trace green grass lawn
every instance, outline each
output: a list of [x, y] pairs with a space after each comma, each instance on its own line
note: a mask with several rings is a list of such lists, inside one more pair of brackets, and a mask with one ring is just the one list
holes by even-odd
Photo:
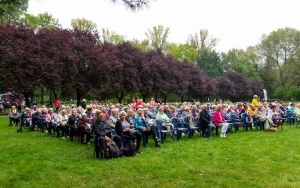
[[0, 187], [34, 187], [38, 188], [47, 187], [263, 187], [300, 187], [300, 129], [294, 126], [286, 125], [283, 130], [277, 132], [251, 131], [245, 132], [241, 130], [224, 138], [217, 138], [206, 139], [195, 136], [191, 139], [184, 137], [179, 141], [173, 141], [169, 136], [162, 148], [155, 148], [152, 138], [146, 148], [142, 148], [142, 153], [130, 158], [121, 158], [104, 161], [96, 159], [93, 155], [93, 145], [81, 145], [80, 143], [56, 138], [45, 133], [24, 131], [23, 133], [16, 133], [17, 127], [8, 127], [8, 118], [0, 118]]

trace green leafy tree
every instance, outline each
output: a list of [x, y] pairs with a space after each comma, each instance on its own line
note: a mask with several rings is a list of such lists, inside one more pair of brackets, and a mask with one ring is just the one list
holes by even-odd
[[200, 54], [197, 60], [197, 62], [198, 66], [202, 68], [208, 75], [209, 76], [214, 77], [218, 77], [222, 75], [223, 73], [220, 56], [218, 53], [213, 50], [214, 51], [203, 50]]
[[150, 46], [151, 46], [153, 50], [154, 48], [159, 54], [163, 53], [163, 50], [165, 47], [166, 46], [169, 33], [169, 27], [165, 28], [161, 25], [157, 25], [159, 26], [153, 26], [152, 31], [150, 28], [145, 34], [146, 36], [150, 42]]
[[46, 12], [45, 13], [41, 13], [36, 16], [26, 13], [25, 14], [24, 18], [21, 19], [21, 23], [22, 23], [27, 26], [31, 28], [36, 28], [34, 29], [41, 28], [52, 29], [56, 28], [61, 27], [60, 23], [59, 23], [58, 19], [52, 18], [54, 17], [50, 14]]
[[145, 39], [144, 40], [132, 39], [130, 42], [133, 46], [143, 52], [145, 52], [151, 50], [150, 46], [149, 45], [149, 40]]
[[279, 29], [275, 31], [273, 31], [268, 35], [263, 35], [262, 40], [259, 46], [260, 51], [261, 55], [262, 55], [269, 65], [273, 66], [273, 68], [278, 70], [279, 78], [279, 85], [284, 87], [287, 80], [287, 72], [285, 68], [284, 70], [284, 65], [286, 65], [288, 61], [292, 61], [295, 57], [298, 47], [299, 49], [300, 41], [300, 31], [297, 30], [292, 28], [282, 28], [284, 29]]
[[238, 72], [244, 75], [244, 76], [253, 78], [260, 79], [259, 74], [255, 68], [254, 64], [245, 51], [241, 49], [231, 49], [224, 55], [222, 64], [223, 62], [224, 67], [226, 67], [226, 70]]
[[74, 31], [75, 30], [84, 31], [88, 31], [95, 32], [97, 28], [97, 24], [92, 21], [89, 20], [84, 18], [75, 18], [77, 19], [72, 19], [71, 21], [71, 25]]
[[202, 51], [206, 50], [211, 51], [216, 45], [218, 41], [218, 39], [214, 37], [209, 35], [209, 33], [207, 29], [202, 29], [198, 32], [200, 33], [196, 33], [193, 35], [189, 35], [187, 42], [187, 44], [197, 49], [198, 55], [200, 55]]
[[197, 51], [194, 47], [190, 46], [188, 46], [185, 44], [180, 44], [170, 43], [172, 44], [168, 44], [166, 48], [167, 53], [171, 54], [173, 57], [180, 61], [186, 61], [196, 63], [197, 59]]
[[102, 28], [102, 32], [100, 38], [100, 40], [104, 43], [120, 44], [124, 42], [125, 42], [125, 37], [116, 33], [115, 31], [110, 31], [110, 30], [106, 28], [107, 29]]
[[22, 14], [27, 11], [28, 5], [28, 0], [1, 0], [0, 7], [0, 20], [1, 24], [3, 24], [7, 22], [18, 22]]

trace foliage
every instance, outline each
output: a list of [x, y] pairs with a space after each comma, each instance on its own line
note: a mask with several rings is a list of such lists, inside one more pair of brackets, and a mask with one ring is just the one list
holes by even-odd
[[198, 66], [202, 68], [207, 74], [208, 75], [212, 77], [218, 77], [222, 75], [223, 73], [223, 69], [221, 64], [221, 60], [219, 54], [217, 53], [218, 52], [205, 50], [201, 52], [197, 60], [197, 62]]
[[212, 51], [213, 49], [216, 45], [218, 41], [218, 39], [214, 37], [209, 35], [209, 33], [207, 29], [202, 29], [199, 31], [199, 35], [198, 33], [196, 33], [193, 35], [189, 35], [187, 42], [188, 45], [191, 46], [197, 50], [199, 56], [203, 51]]
[[102, 32], [100, 38], [101, 42], [104, 43], [120, 44], [125, 42], [125, 37], [116, 33], [115, 31], [111, 31], [107, 29], [102, 28]]
[[84, 18], [75, 18], [77, 19], [72, 19], [71, 21], [71, 25], [73, 29], [73, 30], [86, 31], [95, 32], [97, 29], [97, 24], [92, 21], [88, 20]]
[[54, 17], [50, 14], [46, 12], [45, 13], [41, 13], [36, 16], [26, 13], [25, 14], [24, 18], [21, 18], [21, 23], [31, 28], [38, 29], [42, 28], [53, 29], [61, 27], [61, 26], [59, 23], [58, 19], [52, 18]]
[[166, 53], [170, 54], [171, 55], [175, 58], [180, 61], [186, 61], [194, 63], [196, 63], [197, 57], [197, 52], [195, 48], [191, 46], [188, 46], [184, 44], [177, 44], [171, 43], [166, 46]]
[[112, 0], [112, 2], [116, 2], [115, 3], [120, 1], [123, 2], [124, 5], [133, 11], [137, 11], [149, 6], [149, 2], [151, 1], [148, 0]]
[[164, 48], [167, 43], [167, 39], [169, 34], [169, 27], [165, 28], [161, 25], [157, 25], [159, 26], [153, 26], [152, 31], [150, 28], [145, 34], [146, 36], [150, 42], [152, 49], [155, 49], [159, 54], [163, 53]]
[[1, 0], [0, 7], [0, 23], [3, 24], [7, 23], [18, 22], [22, 14], [27, 11], [28, 5], [28, 0]]

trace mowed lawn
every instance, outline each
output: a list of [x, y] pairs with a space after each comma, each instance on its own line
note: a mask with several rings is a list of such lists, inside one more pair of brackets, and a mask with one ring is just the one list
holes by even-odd
[[241, 129], [236, 133], [230, 134], [226, 139], [217, 137], [209, 139], [202, 138], [195, 136], [191, 139], [184, 137], [179, 141], [173, 141], [169, 136], [161, 148], [155, 148], [153, 140], [149, 138], [149, 143], [146, 148], [142, 148], [142, 153], [130, 158], [126, 157], [104, 161], [96, 159], [93, 155], [93, 145], [82, 145], [77, 142], [72, 142], [53, 137], [45, 133], [24, 131], [23, 133], [16, 133], [17, 127], [8, 127], [8, 118], [0, 118], [0, 187], [34, 187], [38, 188], [47, 187], [264, 187], [300, 187], [300, 129], [286, 124], [283, 129], [277, 132], [251, 131], [246, 132]]

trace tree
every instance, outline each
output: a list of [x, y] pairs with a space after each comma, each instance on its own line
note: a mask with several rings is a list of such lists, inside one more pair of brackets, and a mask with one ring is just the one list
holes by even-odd
[[75, 18], [77, 19], [72, 19], [71, 21], [71, 25], [73, 29], [73, 30], [86, 31], [95, 32], [97, 29], [97, 24], [92, 21], [88, 20], [84, 18]]
[[1, 24], [3, 24], [9, 22], [18, 22], [18, 21], [23, 13], [27, 11], [28, 5], [28, 0], [2, 0], [0, 4], [0, 18]]
[[149, 42], [149, 40], [145, 39], [144, 40], [132, 39], [130, 42], [132, 45], [133, 46], [143, 52], [150, 51]]
[[285, 69], [283, 68], [286, 63], [290, 60], [294, 60], [298, 47], [299, 49], [300, 41], [300, 31], [297, 30], [292, 28], [282, 28], [284, 29], [279, 29], [275, 31], [273, 31], [268, 35], [263, 35], [262, 40], [259, 46], [260, 51], [262, 55], [265, 59], [265, 61], [275, 68], [278, 69], [279, 77], [279, 85], [284, 87], [287, 80], [287, 73]]
[[37, 29], [41, 28], [52, 29], [61, 27], [61, 25], [59, 23], [58, 19], [52, 18], [54, 17], [50, 14], [46, 12], [45, 13], [41, 13], [36, 16], [26, 13], [25, 14], [24, 18], [21, 18], [21, 23], [31, 28]]
[[219, 54], [217, 53], [218, 52], [205, 50], [201, 52], [200, 55], [197, 60], [197, 65], [201, 68], [202, 68], [204, 72], [206, 72], [208, 76], [213, 77], [218, 77], [222, 75], [223, 74], [223, 70], [221, 64], [221, 60]]
[[167, 44], [167, 40], [169, 33], [169, 27], [165, 28], [161, 25], [157, 25], [159, 26], [153, 26], [153, 30], [149, 29], [148, 28], [148, 32], [145, 33], [146, 36], [150, 42], [152, 49], [156, 50], [159, 54], [163, 53], [163, 50], [166, 44]]
[[104, 43], [120, 44], [125, 42], [125, 37], [116, 33], [114, 32], [116, 31], [111, 31], [108, 29], [106, 29], [102, 28], [102, 32], [100, 38], [101, 42]]
[[33, 30], [23, 26], [7, 25], [2, 25], [0, 28], [0, 69], [1, 72], [0, 77], [0, 82], [2, 89], [9, 91], [13, 91], [24, 94], [26, 101], [26, 105], [29, 106], [29, 97], [32, 97], [34, 92], [40, 85], [39, 80], [39, 75], [41, 75], [40, 69], [42, 60], [41, 60], [39, 55], [40, 51], [40, 46], [39, 41], [35, 40], [35, 35]]
[[186, 61], [196, 63], [197, 57], [197, 52], [195, 48], [191, 46], [188, 46], [184, 44], [177, 44], [171, 43], [166, 45], [166, 51], [167, 53], [172, 55], [175, 58], [180, 61]]
[[226, 66], [225, 70], [230, 71], [234, 71], [242, 74], [247, 77], [255, 78], [259, 79], [259, 74], [255, 68], [254, 64], [253, 64], [249, 58], [247, 53], [244, 50], [240, 49], [232, 49], [227, 52], [227, 54], [223, 56], [222, 64]]
[[188, 45], [194, 47], [197, 51], [199, 56], [204, 50], [206, 50], [211, 51], [216, 45], [218, 41], [218, 39], [214, 37], [209, 35], [209, 33], [207, 29], [201, 29], [199, 32], [199, 36], [198, 33], [196, 33], [193, 35], [189, 35], [187, 43]]

